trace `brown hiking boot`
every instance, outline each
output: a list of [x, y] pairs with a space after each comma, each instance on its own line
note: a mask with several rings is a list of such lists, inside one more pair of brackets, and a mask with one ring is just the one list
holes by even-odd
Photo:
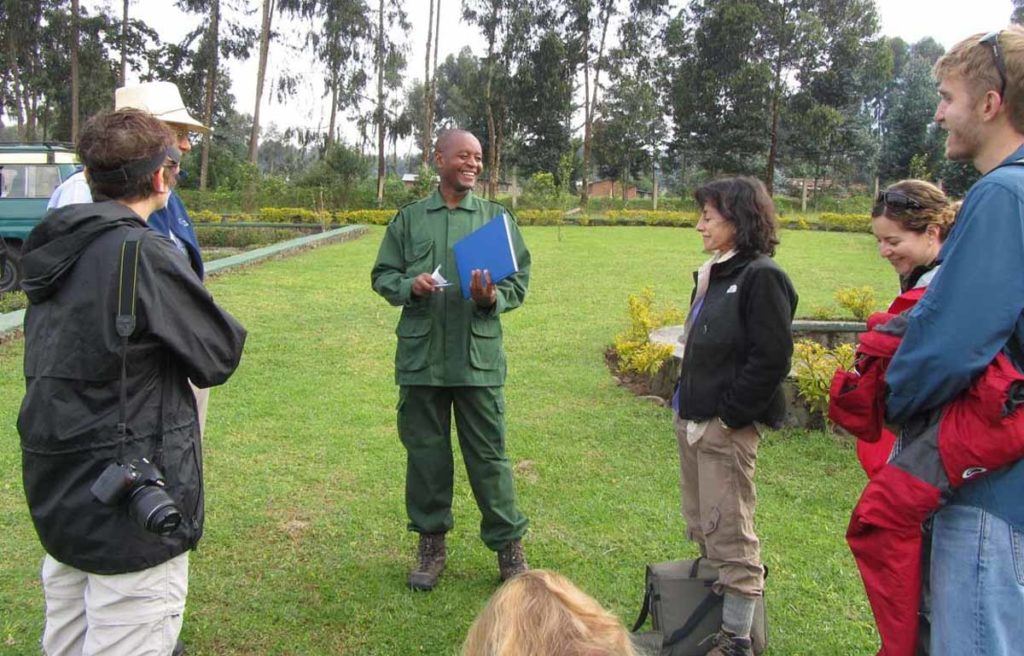
[[735, 636], [723, 629], [719, 629], [718, 633], [708, 637], [711, 641], [712, 648], [707, 652], [707, 656], [753, 656], [752, 646], [750, 638], [743, 638]]
[[445, 533], [421, 533], [419, 537], [418, 552], [417, 557], [418, 561], [415, 569], [408, 574], [408, 586], [414, 590], [429, 591], [435, 587], [441, 574], [445, 567], [447, 554], [445, 537]]
[[514, 539], [506, 545], [506, 547], [497, 553], [498, 562], [500, 577], [503, 582], [516, 575], [524, 572], [529, 569], [525, 556], [521, 541], [518, 539]]

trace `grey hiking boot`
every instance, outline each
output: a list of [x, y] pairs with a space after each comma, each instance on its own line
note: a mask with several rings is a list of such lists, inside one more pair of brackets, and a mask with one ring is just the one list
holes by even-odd
[[447, 555], [445, 533], [421, 533], [419, 537], [417, 560], [417, 567], [408, 574], [408, 586], [414, 590], [429, 591], [435, 587], [441, 574], [445, 567]]
[[711, 641], [712, 648], [706, 652], [707, 656], [753, 656], [751, 639], [738, 637], [733, 635], [724, 629], [720, 629], [717, 633], [706, 639]]
[[503, 582], [516, 575], [524, 572], [529, 569], [525, 556], [521, 541], [518, 539], [514, 539], [506, 545], [506, 547], [497, 553], [498, 562], [500, 577]]

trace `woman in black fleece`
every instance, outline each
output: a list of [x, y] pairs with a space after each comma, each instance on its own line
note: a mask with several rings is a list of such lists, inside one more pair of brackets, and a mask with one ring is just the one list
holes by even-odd
[[757, 499], [753, 479], [761, 425], [778, 426], [786, 413], [782, 383], [789, 371], [792, 348], [791, 324], [798, 297], [788, 277], [771, 258], [777, 245], [775, 208], [762, 182], [742, 176], [709, 182], [694, 193], [702, 214], [696, 227], [711, 258], [694, 274], [695, 285], [682, 339], [685, 345], [682, 370], [673, 401], [680, 458], [682, 508], [689, 538], [699, 543], [701, 554], [720, 570], [714, 590], [724, 596], [722, 629], [707, 639], [714, 645], [709, 655], [752, 655], [750, 632], [755, 603], [763, 591], [764, 577], [753, 519]]

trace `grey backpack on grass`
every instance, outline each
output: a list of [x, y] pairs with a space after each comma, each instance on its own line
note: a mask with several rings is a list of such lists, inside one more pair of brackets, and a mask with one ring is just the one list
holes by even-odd
[[[722, 621], [722, 596], [713, 593], [712, 586], [718, 578], [717, 569], [699, 557], [695, 560], [680, 560], [647, 565], [643, 607], [633, 628], [635, 645], [653, 656], [703, 656], [712, 646], [710, 637], [719, 631]], [[765, 650], [767, 639], [764, 597], [757, 599], [751, 633], [753, 654], [760, 654]], [[651, 619], [652, 631], [638, 633], [649, 615]]]

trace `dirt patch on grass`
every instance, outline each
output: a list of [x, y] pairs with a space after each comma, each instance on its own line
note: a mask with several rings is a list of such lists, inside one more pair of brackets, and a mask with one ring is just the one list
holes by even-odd
[[514, 473], [517, 480], [524, 480], [530, 483], [536, 483], [539, 479], [539, 475], [536, 469], [535, 461], [526, 459], [528, 460], [522, 460], [516, 463], [513, 468]]
[[619, 357], [613, 345], [605, 350], [605, 362], [614, 380], [637, 396], [666, 407], [670, 401], [655, 393], [652, 387], [652, 381], [650, 377], [645, 375], [619, 371]]

